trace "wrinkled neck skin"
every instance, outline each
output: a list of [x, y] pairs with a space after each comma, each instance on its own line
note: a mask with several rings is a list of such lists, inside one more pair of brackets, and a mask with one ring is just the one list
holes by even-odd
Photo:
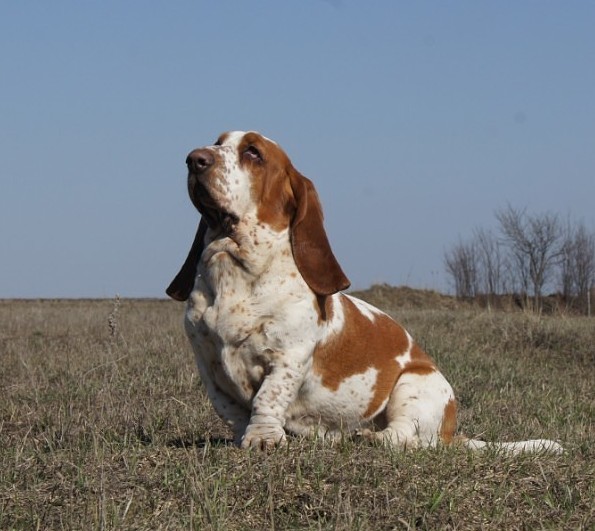
[[[289, 308], [292, 304], [311, 303], [316, 299], [300, 274], [293, 258], [288, 227], [277, 232], [259, 221], [254, 214], [247, 214], [227, 233], [223, 232], [217, 233], [210, 229], [207, 231], [204, 250], [199, 263], [193, 292], [188, 302], [193, 321], [199, 319], [207, 308], [214, 307], [218, 316], [230, 311], [230, 316], [237, 312], [244, 311], [247, 304], [252, 310], [253, 318], [269, 314], [279, 315], [279, 305]], [[211, 323], [210, 329], [215, 330], [222, 323]]]
[[279, 266], [285, 271], [296, 268], [291, 266], [293, 262], [288, 229], [277, 232], [270, 229], [267, 225], [261, 224], [248, 217], [238, 222], [228, 231], [223, 231], [215, 235], [212, 230], [207, 231], [205, 245], [198, 268], [198, 273], [204, 275], [208, 286], [214, 295], [223, 295], [221, 282], [226, 280], [244, 283], [262, 282], [262, 277], [266, 278], [272, 274], [279, 273]]

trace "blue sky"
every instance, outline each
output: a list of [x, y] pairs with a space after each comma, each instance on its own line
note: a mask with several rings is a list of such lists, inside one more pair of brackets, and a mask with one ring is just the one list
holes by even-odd
[[223, 130], [257, 130], [281, 143], [299, 170], [315, 182], [325, 208], [327, 230], [337, 258], [357, 289], [379, 282], [445, 290], [448, 285], [443, 266], [444, 251], [478, 227], [494, 227], [494, 211], [509, 204], [536, 212], [554, 211], [595, 228], [595, 5], [586, 1], [436, 2], [321, 0], [283, 1], [21, 1], [0, 4], [0, 297], [160, 297], [185, 257], [198, 220], [185, 190], [185, 156], [192, 148], [213, 142]]

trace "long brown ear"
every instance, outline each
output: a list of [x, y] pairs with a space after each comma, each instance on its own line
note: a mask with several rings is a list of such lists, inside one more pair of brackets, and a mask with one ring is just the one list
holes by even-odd
[[290, 182], [297, 206], [291, 225], [291, 242], [294, 259], [300, 273], [310, 288], [318, 295], [324, 296], [333, 294], [349, 287], [350, 282], [343, 272], [331, 249], [323, 224], [323, 214], [318, 195], [311, 181], [294, 170], [290, 173]]
[[184, 301], [188, 299], [193, 288], [198, 264], [201, 255], [204, 248], [204, 239], [207, 228], [207, 224], [205, 220], [201, 218], [193, 243], [186, 259], [180, 270], [166, 290], [167, 295], [178, 301]]

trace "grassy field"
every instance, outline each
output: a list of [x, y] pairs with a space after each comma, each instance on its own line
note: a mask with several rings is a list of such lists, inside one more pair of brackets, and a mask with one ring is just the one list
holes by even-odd
[[446, 448], [405, 454], [349, 438], [334, 445], [291, 439], [289, 446], [267, 454], [242, 451], [229, 445], [230, 433], [214, 414], [201, 389], [182, 327], [183, 304], [164, 301], [0, 301], [0, 529], [372, 529], [593, 529], [595, 522], [595, 319], [559, 315], [540, 318], [519, 312], [486, 312], [435, 294], [403, 290], [377, 289], [362, 294], [399, 319], [438, 362], [456, 390], [460, 407], [459, 432], [492, 440], [516, 440], [542, 436], [560, 440], [568, 451], [562, 456], [529, 455], [514, 457]]

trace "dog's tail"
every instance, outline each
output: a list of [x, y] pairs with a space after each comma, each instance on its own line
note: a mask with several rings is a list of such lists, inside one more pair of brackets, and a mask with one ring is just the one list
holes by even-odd
[[515, 455], [525, 453], [538, 453], [561, 454], [565, 451], [560, 444], [554, 441], [546, 439], [539, 439], [511, 442], [486, 442], [481, 440], [468, 438], [463, 436], [455, 437], [455, 444], [459, 444], [471, 450], [475, 451], [490, 450], [503, 453], [509, 455]]

